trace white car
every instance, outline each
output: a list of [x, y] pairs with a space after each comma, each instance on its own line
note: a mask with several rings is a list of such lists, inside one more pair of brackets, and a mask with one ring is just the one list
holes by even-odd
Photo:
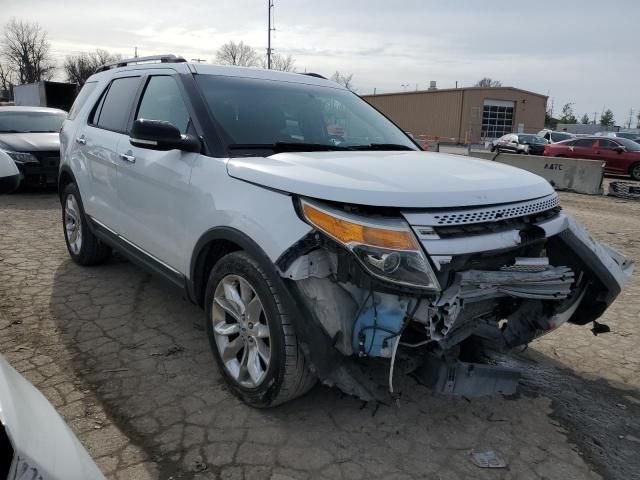
[[544, 129], [537, 133], [537, 136], [541, 137], [545, 139], [550, 143], [554, 143], [575, 138], [575, 135], [571, 133], [554, 131], [549, 129]]
[[87, 452], [54, 408], [40, 392], [14, 369], [0, 355], [0, 479], [15, 480], [31, 479], [42, 480], [104, 480], [104, 477]]
[[613, 250], [592, 240], [579, 225], [561, 211], [558, 196], [546, 180], [525, 171], [488, 161], [422, 151], [410, 137], [352, 92], [320, 76], [188, 63], [176, 56], [124, 60], [104, 67], [87, 81], [62, 128], [59, 188], [65, 237], [70, 257], [82, 266], [102, 263], [115, 249], [184, 290], [190, 299], [204, 309], [212, 351], [232, 391], [253, 406], [271, 407], [309, 391], [317, 379], [364, 399], [376, 399], [380, 390], [367, 373], [367, 358], [379, 359], [388, 370], [390, 391], [396, 357], [417, 366], [428, 359], [454, 364], [462, 353], [484, 348], [506, 351], [526, 343], [567, 321], [582, 324], [595, 321], [618, 295], [633, 270], [632, 262]]

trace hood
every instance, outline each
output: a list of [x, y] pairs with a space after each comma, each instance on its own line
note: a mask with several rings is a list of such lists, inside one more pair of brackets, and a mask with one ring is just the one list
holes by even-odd
[[0, 148], [7, 150], [28, 152], [37, 151], [55, 151], [60, 149], [59, 133], [56, 132], [52, 133], [8, 133], [0, 134]]
[[253, 157], [231, 158], [227, 165], [229, 176], [267, 187], [319, 199], [362, 205], [413, 208], [439, 208], [486, 205], [521, 201], [541, 197], [553, 193], [553, 189], [547, 181], [536, 175], [514, 167], [490, 161], [455, 155], [425, 152], [340, 152], [282, 153], [267, 157]]

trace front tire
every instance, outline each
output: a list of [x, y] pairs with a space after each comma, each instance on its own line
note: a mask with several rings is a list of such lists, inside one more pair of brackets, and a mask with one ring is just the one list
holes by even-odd
[[290, 319], [291, 314], [283, 303], [283, 296], [256, 260], [246, 252], [238, 251], [227, 255], [217, 262], [210, 274], [207, 285], [205, 304], [208, 337], [215, 358], [224, 377], [232, 392], [249, 405], [261, 408], [272, 407], [305, 394], [316, 382], [300, 347]]
[[100, 241], [93, 233], [88, 226], [87, 217], [84, 210], [79, 192], [75, 184], [71, 183], [66, 186], [63, 192], [62, 217], [65, 240], [68, 252], [74, 262], [84, 266], [97, 265], [105, 262], [111, 254], [111, 248]]

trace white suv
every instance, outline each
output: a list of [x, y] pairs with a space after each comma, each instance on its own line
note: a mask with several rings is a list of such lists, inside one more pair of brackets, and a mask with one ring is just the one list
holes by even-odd
[[113, 248], [186, 291], [189, 298], [204, 309], [212, 351], [232, 390], [252, 406], [272, 406], [305, 393], [318, 379], [367, 400], [381, 396], [378, 384], [367, 375], [371, 357], [388, 366], [390, 391], [395, 357], [415, 367], [432, 360], [450, 366], [479, 349], [510, 350], [568, 321], [580, 324], [595, 321], [620, 292], [633, 267], [624, 256], [594, 241], [561, 210], [555, 190], [540, 177], [505, 165], [460, 156], [423, 152], [402, 130], [349, 90], [319, 76], [187, 63], [175, 56], [125, 60], [101, 68], [84, 86], [62, 128], [59, 185], [65, 236], [70, 257], [82, 266], [105, 262]]

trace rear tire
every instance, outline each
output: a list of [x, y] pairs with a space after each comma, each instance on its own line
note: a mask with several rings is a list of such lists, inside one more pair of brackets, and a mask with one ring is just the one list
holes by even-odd
[[288, 311], [282, 300], [284, 296], [255, 259], [244, 251], [236, 251], [226, 255], [215, 264], [208, 278], [205, 302], [205, 310], [208, 336], [213, 353], [222, 374], [233, 393], [249, 405], [261, 408], [272, 407], [303, 395], [315, 385], [316, 379], [309, 369], [307, 361], [300, 347], [290, 318], [292, 313]]
[[65, 188], [62, 195], [62, 216], [63, 228], [67, 249], [73, 261], [80, 265], [86, 266], [102, 264], [111, 256], [111, 248], [100, 241], [89, 228], [87, 219], [79, 192], [75, 183], [70, 183]]
[[640, 162], [639, 162], [632, 165], [629, 172], [632, 179], [638, 181], [640, 181]]

